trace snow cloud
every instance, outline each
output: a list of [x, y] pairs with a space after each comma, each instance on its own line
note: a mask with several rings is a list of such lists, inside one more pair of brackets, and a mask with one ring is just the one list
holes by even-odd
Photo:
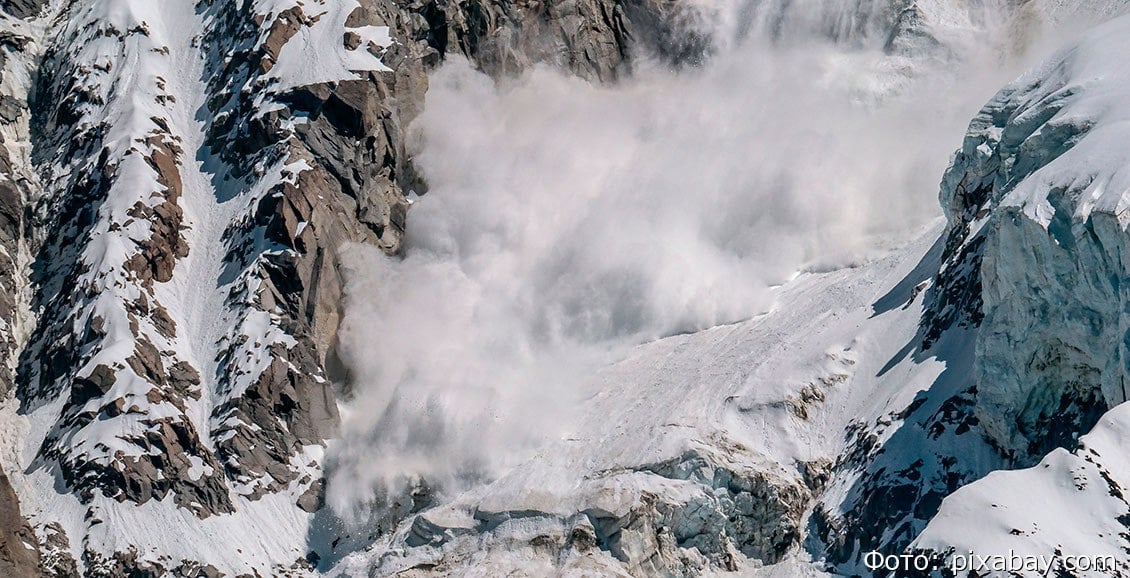
[[715, 14], [732, 42], [701, 67], [678, 71], [645, 63], [631, 79], [614, 86], [597, 86], [543, 67], [498, 83], [453, 58], [433, 75], [424, 112], [413, 125], [417, 162], [431, 188], [412, 208], [405, 258], [393, 259], [359, 246], [351, 252], [342, 356], [352, 371], [356, 397], [348, 408], [343, 439], [330, 449], [329, 503], [342, 512], [398, 495], [420, 483], [452, 493], [490, 479], [533, 454], [541, 442], [567, 433], [589, 374], [633, 345], [668, 335], [746, 319], [773, 308], [773, 288], [800, 272], [849, 266], [876, 254], [939, 215], [937, 183], [972, 114], [1009, 75], [996, 52], [977, 61], [892, 57], [866, 47], [848, 50], [823, 40], [771, 41]]

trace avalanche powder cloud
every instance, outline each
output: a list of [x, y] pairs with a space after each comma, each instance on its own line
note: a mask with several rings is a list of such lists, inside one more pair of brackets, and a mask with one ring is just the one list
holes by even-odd
[[341, 356], [351, 369], [356, 397], [347, 409], [343, 438], [328, 454], [329, 503], [341, 512], [352, 512], [359, 503], [388, 500], [421, 485], [451, 493], [488, 480], [532, 455], [542, 440], [566, 434], [588, 374], [636, 343], [753, 317], [773, 307], [773, 288], [803, 270], [851, 266], [880, 252], [937, 215], [937, 182], [972, 113], [1008, 73], [994, 52], [953, 74], [917, 74], [906, 61], [866, 49], [847, 53], [815, 40], [769, 44], [754, 35], [717, 54], [703, 67], [677, 71], [645, 64], [632, 80], [605, 88], [540, 67], [499, 84], [453, 58], [433, 75], [424, 113], [414, 123], [415, 160], [431, 189], [413, 205], [405, 256], [397, 261], [360, 246], [352, 251]]

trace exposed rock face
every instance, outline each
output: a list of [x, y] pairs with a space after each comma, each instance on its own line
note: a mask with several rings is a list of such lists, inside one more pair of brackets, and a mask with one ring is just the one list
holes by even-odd
[[13, 578], [31, 578], [40, 576], [40, 567], [39, 550], [36, 538], [30, 527], [22, 518], [17, 499], [6, 475], [0, 471], [0, 575]]
[[[422, 106], [427, 70], [449, 53], [462, 53], [493, 73], [510, 73], [539, 62], [562, 66], [590, 79], [613, 80], [628, 70], [633, 43], [661, 32], [668, 5], [598, 1], [547, 5], [366, 2], [293, 3], [180, 1], [154, 6], [138, 0], [50, 4], [50, 17], [37, 21], [29, 39], [7, 34], [0, 39], [5, 54], [21, 53], [20, 64], [36, 71], [32, 98], [0, 102], [6, 140], [31, 141], [31, 158], [9, 159], [13, 146], [1, 149], [0, 221], [0, 394], [17, 382], [21, 411], [41, 427], [42, 442], [29, 471], [52, 477], [85, 503], [87, 532], [103, 522], [95, 512], [102, 497], [141, 504], [168, 503], [205, 519], [234, 514], [238, 503], [285, 492], [297, 511], [314, 512], [323, 505], [318, 448], [338, 426], [335, 353], [342, 280], [337, 268], [338, 250], [348, 242], [376, 245], [391, 255], [400, 251], [409, 207], [406, 194], [426, 191], [404, 150], [404, 129]], [[83, 536], [39, 528], [53, 573], [66, 576], [76, 564], [67, 552], [83, 551], [78, 571], [159, 574], [197, 571], [155, 560], [153, 552], [100, 548]], [[47, 8], [42, 2], [18, 1], [2, 5], [9, 17], [33, 19]], [[42, 42], [43, 49], [25, 49], [26, 42]]]
[[593, 80], [612, 81], [630, 71], [632, 50], [657, 49], [674, 61], [701, 56], [698, 52], [706, 48], [704, 38], [672, 43], [670, 13], [679, 9], [676, 4], [649, 0], [616, 1], [610, 0], [568, 0], [564, 2], [538, 3], [505, 1], [498, 2], [415, 2], [408, 5], [412, 17], [427, 23], [417, 29], [437, 53], [461, 53], [476, 62], [485, 71], [493, 75], [518, 72], [537, 62], [548, 63]]

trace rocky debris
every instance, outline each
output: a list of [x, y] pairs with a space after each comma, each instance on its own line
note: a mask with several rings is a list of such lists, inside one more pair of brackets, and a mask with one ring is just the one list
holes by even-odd
[[80, 575], [77, 563], [71, 554], [71, 544], [64, 530], [58, 522], [49, 522], [40, 531], [41, 567], [43, 575], [52, 578], [73, 578]]
[[0, 471], [0, 575], [12, 578], [38, 578], [40, 574], [40, 554], [36, 538], [30, 527], [21, 514], [17, 497], [3, 471]]
[[325, 479], [319, 479], [310, 484], [306, 491], [297, 500], [296, 505], [302, 510], [309, 513], [313, 513], [322, 508], [325, 504]]

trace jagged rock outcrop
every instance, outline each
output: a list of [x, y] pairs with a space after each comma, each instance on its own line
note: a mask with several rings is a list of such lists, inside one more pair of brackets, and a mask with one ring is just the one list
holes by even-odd
[[[6, 54], [19, 53], [21, 65], [35, 70], [30, 99], [1, 102], [5, 126], [22, 126], [31, 158], [0, 162], [6, 177], [0, 184], [0, 354], [0, 391], [16, 382], [21, 412], [42, 438], [25, 474], [53, 478], [86, 508], [83, 528], [37, 528], [53, 568], [100, 568], [110, 573], [175, 571], [141, 542], [133, 552], [95, 544], [81, 532], [102, 532], [101, 499], [188, 510], [202, 520], [234, 515], [239, 505], [282, 493], [302, 513], [321, 508], [320, 446], [337, 431], [341, 375], [334, 354], [342, 290], [338, 251], [352, 242], [374, 245], [393, 255], [401, 249], [411, 191], [426, 192], [405, 151], [405, 128], [422, 106], [428, 70], [449, 52], [462, 54], [500, 75], [543, 61], [598, 80], [613, 80], [628, 70], [633, 45], [663, 23], [669, 5], [584, 2], [546, 6], [419, 2], [169, 2], [156, 9], [146, 0], [65, 3], [7, 2], [8, 15], [36, 19], [28, 40], [12, 33], [0, 37]], [[42, 49], [24, 50], [25, 42], [40, 42]], [[644, 22], [633, 28], [626, 10]]]
[[676, 30], [679, 17], [689, 18], [692, 14], [679, 14], [687, 8], [675, 2], [656, 0], [571, 0], [539, 4], [513, 1], [489, 2], [475, 0], [467, 2], [414, 2], [408, 5], [409, 10], [427, 23], [426, 37], [430, 46], [440, 53], [459, 53], [473, 60], [485, 71], [494, 76], [518, 72], [535, 63], [551, 64], [592, 80], [613, 81], [631, 72], [632, 51], [643, 53], [650, 50], [675, 63], [700, 59], [709, 44], [709, 39], [695, 34], [693, 29]]
[[41, 576], [39, 549], [36, 537], [27, 523], [21, 515], [17, 497], [14, 492], [6, 475], [0, 471], [0, 575], [13, 578], [36, 578]]

